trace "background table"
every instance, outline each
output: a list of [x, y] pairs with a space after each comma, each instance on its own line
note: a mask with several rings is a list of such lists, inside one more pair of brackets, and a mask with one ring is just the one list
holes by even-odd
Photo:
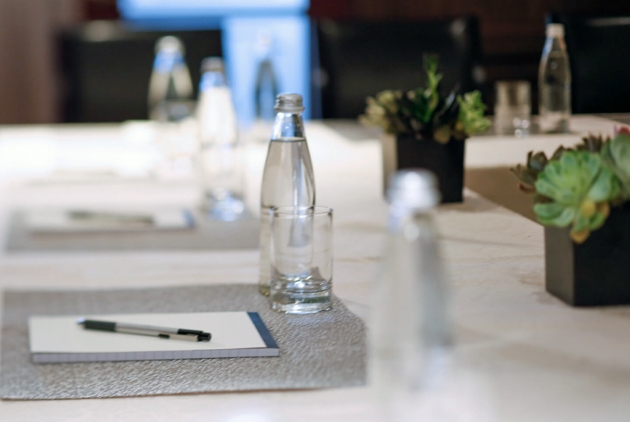
[[[573, 309], [544, 292], [543, 230], [539, 225], [468, 190], [463, 204], [443, 206], [435, 213], [452, 287], [454, 320], [457, 338], [455, 384], [434, 395], [426, 413], [446, 409], [466, 421], [625, 421], [630, 413], [630, 308]], [[47, 204], [194, 204], [199, 192], [191, 179], [165, 180], [129, 171], [136, 181], [61, 184], [25, 182], [53, 170], [59, 161], [66, 166], [72, 156], [111, 143], [123, 157], [127, 148], [145, 159], [150, 147], [132, 142], [131, 146], [122, 141], [129, 128], [106, 126], [0, 128], [0, 200], [1, 236], [6, 235], [8, 217], [13, 208]], [[382, 197], [379, 140], [341, 134], [344, 130], [315, 121], [306, 127], [315, 170], [318, 203], [335, 207], [335, 252], [334, 291], [358, 316], [369, 318], [370, 284], [376, 279], [382, 251], [388, 209]], [[166, 396], [122, 399], [36, 402], [0, 401], [0, 420], [128, 421], [320, 421], [374, 420], [374, 407], [367, 388], [336, 390]], [[258, 253], [254, 250], [235, 251], [188, 251], [77, 253], [4, 253], [0, 258], [0, 286], [13, 289], [120, 288], [240, 282], [257, 283]], [[467, 161], [468, 169], [511, 166], [523, 160], [528, 149], [553, 150], [560, 143], [571, 144], [580, 140], [578, 135], [520, 139], [492, 137], [474, 138], [468, 142]], [[263, 143], [248, 146], [248, 205], [255, 211], [266, 147]], [[574, 118], [574, 129], [612, 132], [615, 123], [595, 117]]]

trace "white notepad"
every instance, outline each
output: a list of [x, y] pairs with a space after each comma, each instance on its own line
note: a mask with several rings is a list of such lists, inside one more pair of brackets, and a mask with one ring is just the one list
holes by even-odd
[[106, 210], [84, 209], [69, 209], [29, 210], [24, 212], [24, 222], [28, 231], [35, 233], [86, 232], [132, 231], [170, 230], [192, 228], [194, 224], [194, 219], [189, 211], [178, 208], [166, 208], [151, 210]]
[[[104, 361], [154, 360], [238, 357], [270, 357], [279, 355], [278, 346], [257, 312], [214, 312], [207, 313], [131, 314], [110, 315], [52, 316], [34, 316], [29, 318], [29, 342], [32, 361], [37, 363], [87, 362]], [[138, 335], [84, 329], [77, 321], [81, 317], [99, 320], [180, 328], [210, 332], [212, 337], [210, 342], [193, 342]]]

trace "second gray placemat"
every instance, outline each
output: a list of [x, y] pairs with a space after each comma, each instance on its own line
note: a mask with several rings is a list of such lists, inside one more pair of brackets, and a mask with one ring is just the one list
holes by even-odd
[[79, 252], [102, 251], [147, 250], [196, 250], [219, 249], [256, 249], [259, 245], [259, 220], [252, 218], [231, 222], [213, 221], [203, 218], [198, 214], [194, 215], [196, 225], [193, 229], [119, 232], [52, 233], [40, 234], [32, 233], [24, 226], [22, 213], [15, 213], [11, 220], [6, 246], [8, 252], [63, 252], [72, 251]]
[[[168, 394], [283, 389], [302, 389], [344, 387], [364, 385], [366, 376], [366, 336], [364, 323], [335, 298], [332, 311], [311, 315], [283, 315], [270, 310], [266, 299], [260, 295], [255, 285], [217, 285], [149, 289], [82, 291], [5, 291], [4, 296], [4, 308], [0, 381], [0, 394], [3, 399], [60, 399], [122, 397]], [[59, 364], [32, 364], [29, 353], [27, 320], [29, 315], [77, 315], [103, 313], [202, 312], [209, 311], [258, 311], [280, 347], [280, 358], [235, 358]]]

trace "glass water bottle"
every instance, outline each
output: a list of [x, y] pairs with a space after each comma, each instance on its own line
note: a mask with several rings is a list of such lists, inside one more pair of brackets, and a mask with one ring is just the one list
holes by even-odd
[[238, 139], [237, 119], [232, 100], [231, 92], [228, 86], [225, 74], [223, 60], [217, 57], [205, 58], [202, 64], [202, 74], [197, 112], [199, 146], [200, 150], [199, 163], [201, 168], [203, 191], [203, 202], [202, 206], [211, 218], [226, 221], [238, 220], [245, 215], [246, 209], [243, 197], [244, 193], [244, 184], [242, 164], [243, 152]]
[[274, 119], [274, 100], [278, 94], [278, 84], [272, 61], [271, 49], [273, 39], [271, 34], [267, 31], [259, 31], [257, 39], [257, 51], [260, 57], [256, 78], [255, 87], [255, 96], [256, 118], [258, 121], [269, 122], [269, 129]]
[[189, 70], [184, 59], [185, 51], [183, 43], [179, 38], [172, 36], [165, 36], [158, 40], [155, 47], [155, 59], [149, 85], [148, 101], [149, 119], [163, 122], [181, 120], [189, 115], [189, 109], [183, 105], [171, 104], [192, 99], [193, 95], [193, 88]]
[[304, 109], [302, 102], [302, 96], [298, 94], [279, 94], [276, 99], [275, 110], [277, 114], [274, 122], [263, 174], [261, 193], [260, 255], [260, 266], [259, 287], [261, 294], [268, 295], [271, 275], [270, 270], [270, 216], [269, 212], [272, 207], [283, 206], [308, 207], [315, 205], [315, 188], [313, 168], [307, 143], [301, 114]]
[[541, 60], [539, 72], [539, 103], [540, 125], [541, 131], [552, 133], [569, 133], [569, 123], [571, 112], [571, 77], [568, 56], [564, 39], [564, 26], [560, 24], [548, 24], [546, 31], [547, 36]]
[[451, 345], [451, 330], [448, 311], [448, 291], [445, 273], [439, 251], [437, 235], [431, 212], [440, 201], [436, 179], [431, 172], [419, 170], [399, 171], [392, 177], [388, 194], [390, 209], [388, 232], [383, 266], [373, 291], [370, 339], [370, 384], [377, 393], [383, 420], [415, 420], [404, 415], [413, 414], [413, 407], [420, 392], [429, 388], [444, 375]]

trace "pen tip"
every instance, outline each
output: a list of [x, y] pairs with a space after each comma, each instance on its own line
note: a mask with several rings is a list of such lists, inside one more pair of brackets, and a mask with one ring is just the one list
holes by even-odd
[[82, 325], [85, 323], [85, 318], [81, 317], [82, 318], [78, 318], [76, 322], [77, 324]]

